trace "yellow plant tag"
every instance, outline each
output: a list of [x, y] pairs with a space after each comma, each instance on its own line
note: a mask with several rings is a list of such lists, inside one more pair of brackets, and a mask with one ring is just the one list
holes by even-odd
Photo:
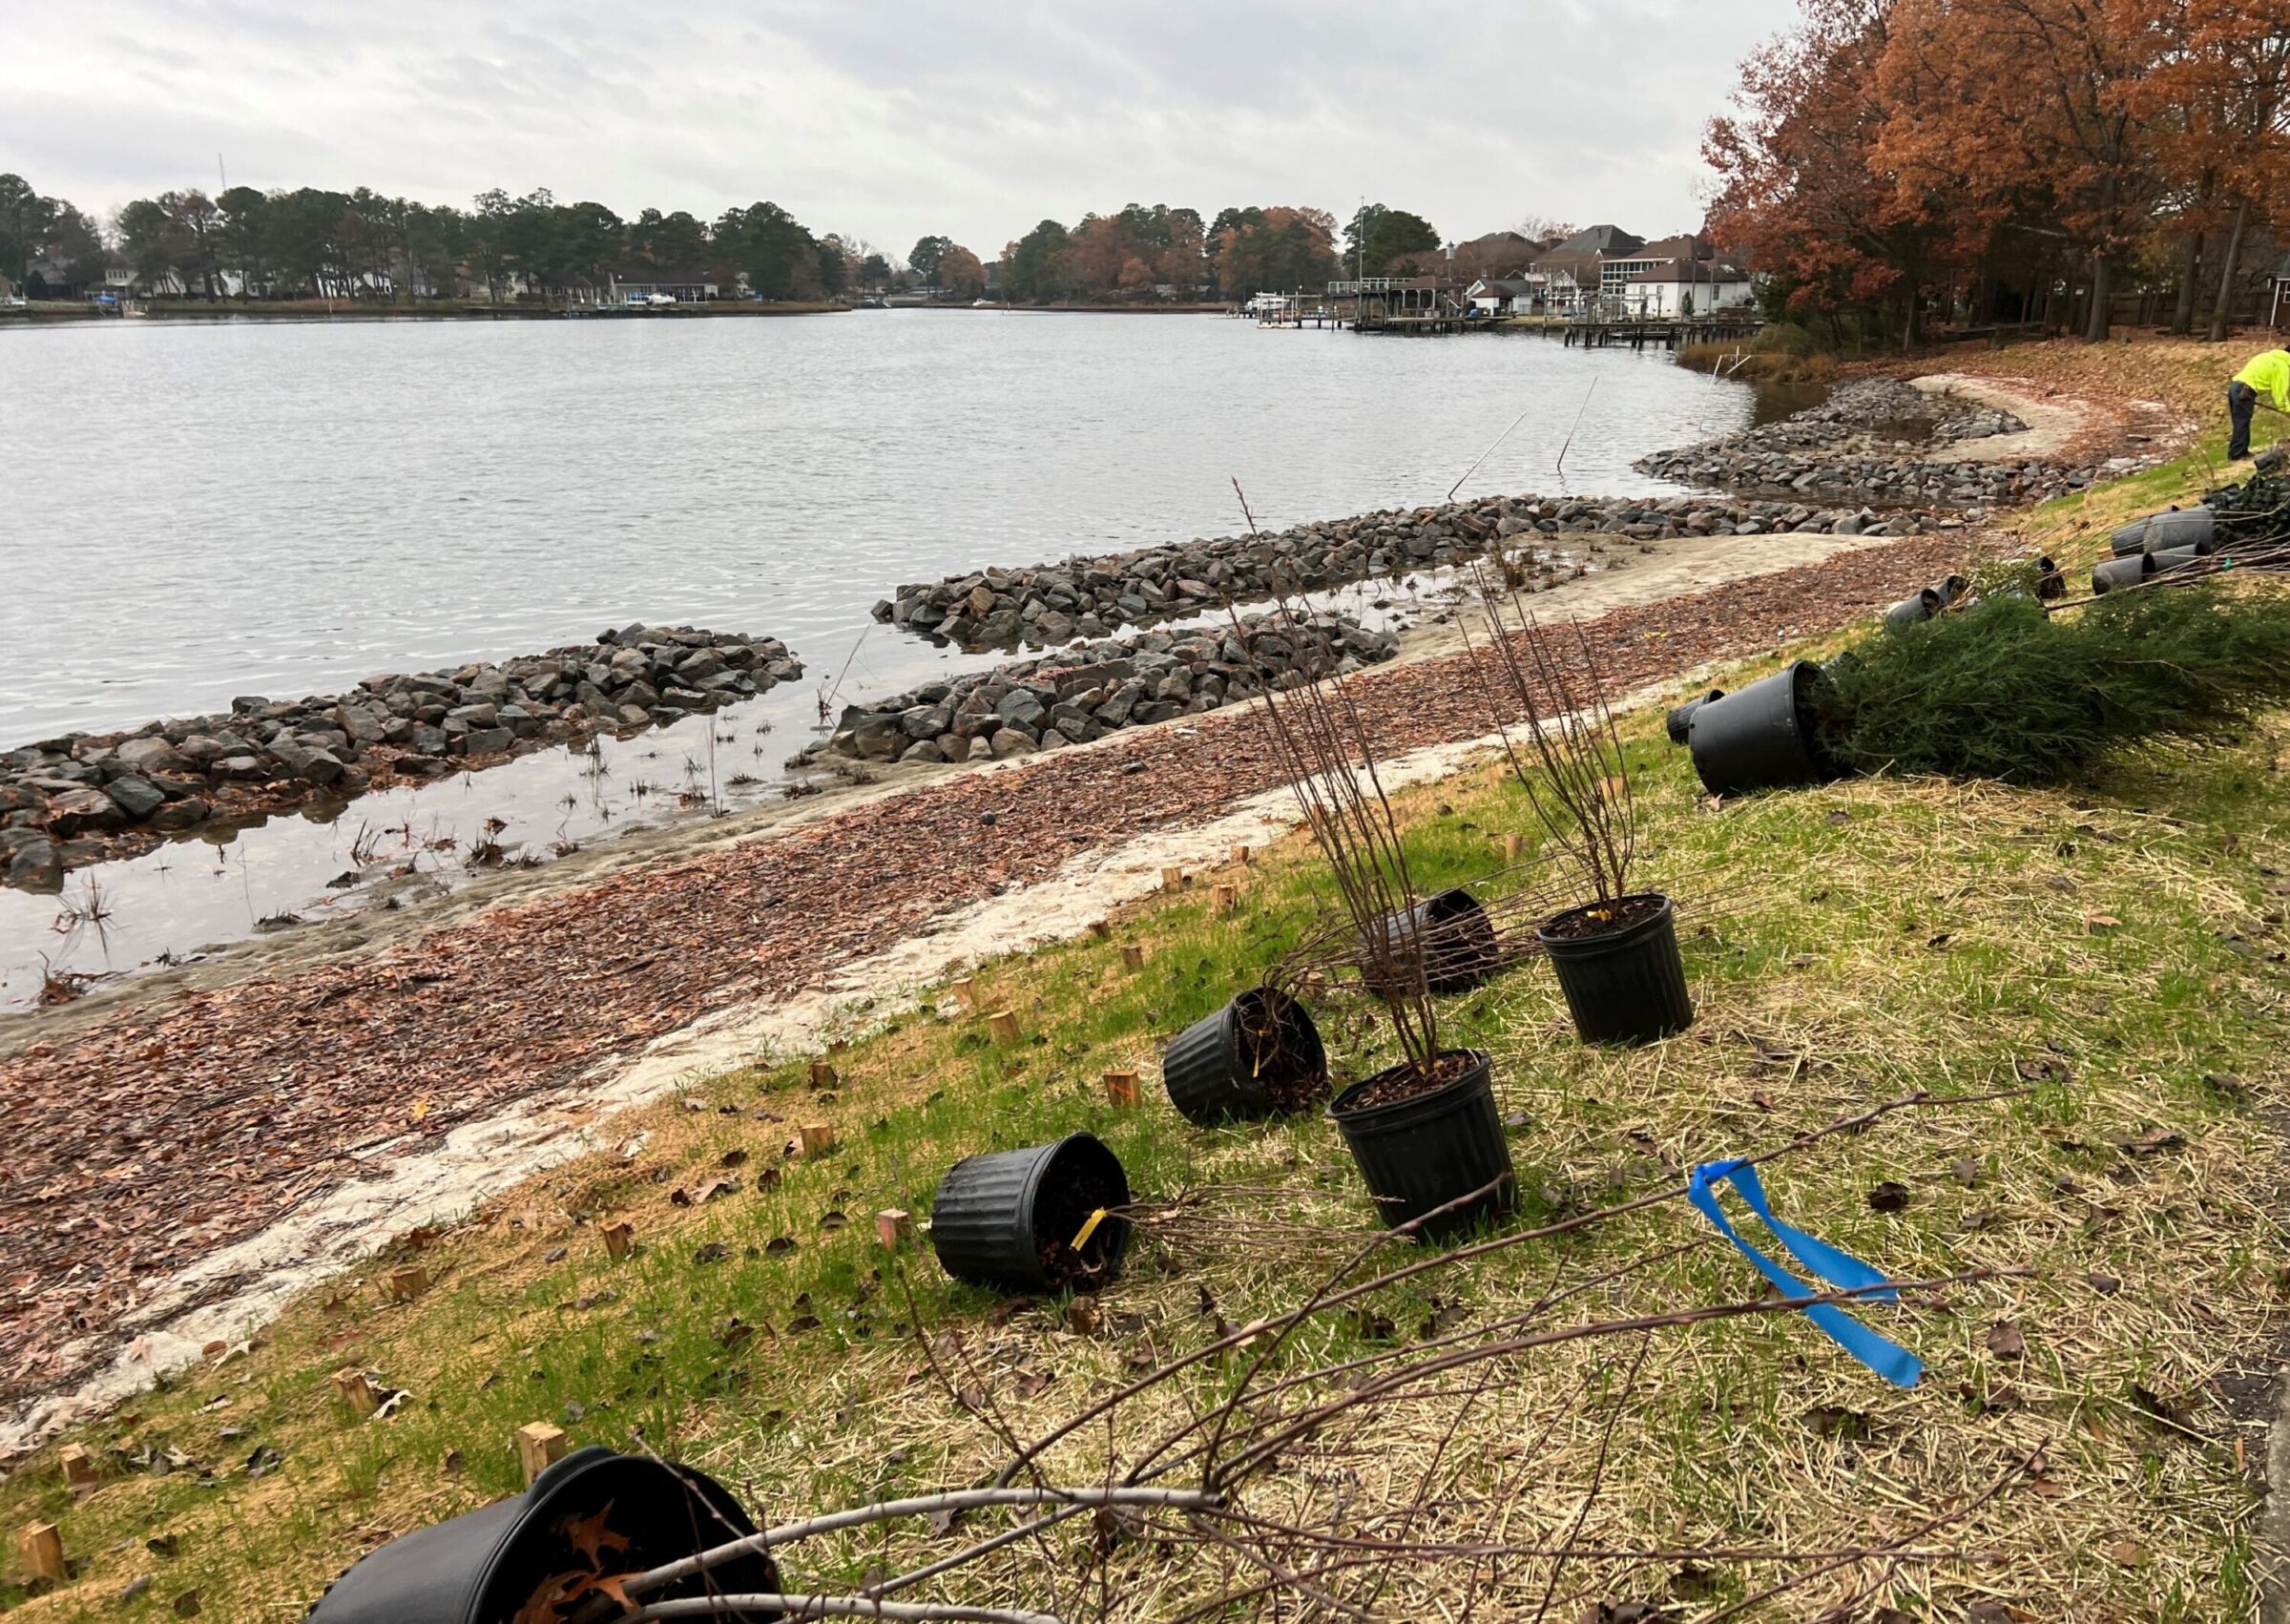
[[1077, 1253], [1081, 1251], [1100, 1224], [1108, 1216], [1107, 1209], [1100, 1208], [1095, 1210], [1085, 1222], [1072, 1242], [1072, 1248]]

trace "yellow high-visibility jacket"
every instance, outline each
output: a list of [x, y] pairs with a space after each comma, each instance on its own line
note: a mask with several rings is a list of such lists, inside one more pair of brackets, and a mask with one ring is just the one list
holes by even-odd
[[2234, 381], [2247, 385], [2279, 411], [2290, 412], [2290, 351], [2278, 347], [2255, 356], [2235, 377]]

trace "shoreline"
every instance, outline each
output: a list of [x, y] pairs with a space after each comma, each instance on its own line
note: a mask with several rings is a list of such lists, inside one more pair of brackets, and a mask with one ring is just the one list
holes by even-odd
[[[575, 1087], [738, 1010], [776, 1010], [856, 964], [945, 930], [965, 909], [1050, 882], [1071, 862], [1137, 835], [1187, 830], [1278, 787], [1277, 764], [1244, 704], [1015, 761], [899, 768], [885, 781], [723, 825], [674, 831], [533, 876], [509, 876], [394, 920], [365, 920], [137, 982], [64, 1009], [0, 1022], [0, 1076], [21, 1100], [29, 1152], [0, 1189], [0, 1236], [23, 1268], [0, 1303], [8, 1406], [66, 1387], [111, 1357], [156, 1282], [174, 1280], [296, 1211], [553, 1092]], [[1676, 569], [1637, 566], [1564, 585], [1619, 697], [1865, 619], [1892, 597], [1994, 543], [1984, 531], [1909, 538], [1786, 534], [1677, 541]], [[1486, 732], [1482, 704], [1452, 662], [1460, 634], [1449, 624], [1410, 635], [1399, 659], [1358, 679], [1363, 705], [1392, 754], [1474, 739]], [[389, 1107], [375, 1120], [374, 1100], [421, 1102], [410, 1121]], [[113, 1199], [125, 1177], [140, 1192], [133, 1209]]]
[[[0, 1076], [23, 1101], [27, 1142], [0, 1205], [0, 1234], [22, 1265], [0, 1331], [14, 1372], [4, 1388], [11, 1407], [71, 1385], [105, 1361], [125, 1335], [84, 1337], [71, 1325], [121, 1326], [158, 1281], [261, 1231], [283, 1211], [375, 1175], [374, 1149], [402, 1141], [409, 1154], [734, 1007], [781, 1002], [855, 961], [937, 930], [955, 909], [1051, 878], [1073, 853], [1103, 848], [1109, 832], [1181, 828], [1279, 786], [1275, 757], [1241, 706], [1010, 764], [936, 769], [757, 841], [725, 831], [700, 850], [628, 856], [607, 876], [415, 923], [377, 946], [305, 963], [280, 958], [235, 985], [151, 987], [79, 1018], [10, 1022]], [[1844, 545], [1822, 541], [1824, 556], [1676, 595], [1657, 580], [1587, 625], [1618, 695], [1865, 616], [1889, 595], [1959, 561], [1975, 538], [1953, 536]], [[1363, 677], [1358, 691], [1394, 752], [1476, 738], [1486, 732], [1480, 700], [1439, 645]], [[100, 1205], [108, 1218], [100, 1253], [123, 1265], [72, 1278], [91, 1258], [72, 1218]], [[393, 1109], [377, 1123], [371, 1101], [419, 1099], [427, 1109], [409, 1124]], [[161, 1087], [133, 1056], [167, 1055]], [[132, 1210], [112, 1199], [124, 1176], [141, 1192]], [[828, 914], [802, 899], [838, 896]]]
[[[170, 300], [147, 302], [133, 319], [180, 323], [402, 321], [431, 322], [583, 319], [635, 320], [847, 314], [857, 307], [841, 302], [761, 302], [726, 300], [638, 310], [562, 303], [536, 305], [443, 302], [409, 305], [353, 300], [251, 301]], [[105, 310], [77, 302], [45, 302], [40, 305], [0, 311], [0, 332], [11, 325], [60, 326], [130, 319], [120, 310]]]
[[555, 744], [579, 744], [602, 735], [624, 739], [759, 696], [804, 672], [780, 639], [638, 623], [531, 656], [365, 678], [354, 690], [279, 702], [255, 695], [236, 698], [229, 713], [154, 719], [128, 729], [65, 734], [0, 752], [0, 884], [35, 891], [57, 891], [70, 870], [153, 850], [170, 838], [283, 810], [354, 802], [369, 791], [430, 781], [452, 772], [485, 770]]

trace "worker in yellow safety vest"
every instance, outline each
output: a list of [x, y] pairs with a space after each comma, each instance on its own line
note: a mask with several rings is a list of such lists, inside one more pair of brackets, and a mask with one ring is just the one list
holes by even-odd
[[2278, 346], [2253, 357], [2229, 385], [2227, 394], [2231, 429], [2228, 461], [2236, 461], [2250, 457], [2250, 439], [2254, 409], [2261, 406], [2280, 415], [2290, 416], [2290, 348]]

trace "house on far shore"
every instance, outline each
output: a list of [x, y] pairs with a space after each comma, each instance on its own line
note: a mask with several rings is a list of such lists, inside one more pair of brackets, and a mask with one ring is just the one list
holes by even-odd
[[1756, 298], [1749, 273], [1722, 260], [1677, 259], [1636, 272], [1621, 283], [1617, 292], [1624, 312], [1632, 318], [1668, 318], [1711, 315], [1721, 311], [1755, 306]]
[[2290, 254], [2286, 254], [2273, 273], [2269, 324], [2280, 330], [2290, 331]]
[[606, 299], [611, 303], [649, 302], [663, 295], [679, 303], [706, 302], [719, 297], [719, 284], [702, 271], [641, 266], [616, 268], [608, 273]]
[[1523, 278], [1483, 278], [1473, 281], [1466, 290], [1466, 300], [1473, 311], [1480, 316], [1509, 316], [1529, 314], [1533, 310], [1538, 291], [1537, 287]]
[[1466, 302], [1478, 315], [1488, 317], [1519, 317], [1564, 313], [1574, 309], [1580, 291], [1570, 273], [1531, 271], [1506, 278], [1480, 278], [1464, 290]]

